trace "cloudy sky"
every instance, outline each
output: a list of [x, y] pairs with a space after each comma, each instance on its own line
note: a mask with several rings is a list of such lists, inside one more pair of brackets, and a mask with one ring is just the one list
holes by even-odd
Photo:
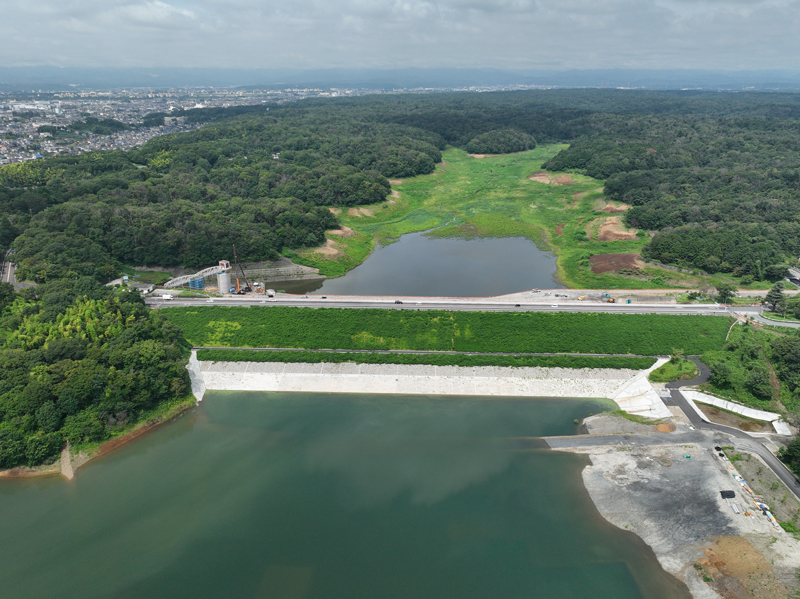
[[607, 68], [798, 69], [800, 57], [800, 0], [162, 0], [2, 0], [0, 27], [0, 66], [146, 67], [151, 66], [267, 68], [388, 67]]

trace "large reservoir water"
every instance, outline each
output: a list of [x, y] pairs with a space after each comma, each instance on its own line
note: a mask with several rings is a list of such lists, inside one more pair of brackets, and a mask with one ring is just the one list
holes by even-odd
[[540, 249], [532, 242], [523, 238], [480, 238], [470, 239], [429, 237], [422, 233], [402, 235], [397, 242], [377, 248], [364, 262], [341, 277], [320, 282], [298, 282], [284, 289], [290, 292], [311, 292], [321, 294], [425, 296], [495, 296], [539, 288], [564, 288], [554, 278], [556, 271], [556, 256]]
[[82, 598], [457, 599], [585, 599], [689, 598], [687, 588], [661, 569], [652, 552], [634, 535], [613, 527], [600, 517], [582, 485], [580, 471], [589, 461], [583, 456], [549, 451], [536, 436], [575, 434], [573, 420], [608, 407], [600, 401], [566, 400], [323, 395], [213, 392], [191, 413], [82, 468], [71, 483], [58, 478], [0, 481], [0, 595], [4, 598]]

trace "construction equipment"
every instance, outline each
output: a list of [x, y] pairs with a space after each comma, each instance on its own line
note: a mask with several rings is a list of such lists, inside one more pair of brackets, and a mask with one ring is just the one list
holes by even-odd
[[245, 286], [241, 288], [240, 282], [237, 276], [237, 281], [236, 294], [241, 295], [252, 292], [251, 286], [245, 274], [242, 266], [238, 262], [238, 257], [236, 252], [235, 245], [233, 245], [234, 262], [236, 266], [240, 269], [242, 276], [245, 282]]
[[616, 302], [615, 298], [609, 296], [606, 300], [608, 304], [609, 303], [614, 303]]

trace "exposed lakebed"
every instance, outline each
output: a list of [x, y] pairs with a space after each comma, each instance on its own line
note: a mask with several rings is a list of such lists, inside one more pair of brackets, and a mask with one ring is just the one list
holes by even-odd
[[494, 296], [518, 292], [535, 288], [564, 288], [554, 278], [556, 271], [556, 257], [525, 238], [449, 238], [433, 237], [420, 232], [401, 236], [398, 241], [378, 248], [361, 264], [341, 277], [322, 281], [302, 281], [274, 284], [290, 293], [307, 293], [349, 295], [447, 296]]
[[55, 479], [0, 481], [0, 513], [15, 516], [0, 520], [0, 565], [4, 597], [268, 597], [341, 599], [387, 597], [414, 599], [544, 597], [615, 599], [689, 597], [685, 588], [661, 569], [652, 552], [637, 536], [613, 527], [599, 516], [582, 484], [583, 456], [550, 451], [535, 436], [575, 434], [574, 420], [607, 408], [605, 402], [595, 400], [462, 398], [209, 392], [198, 410], [81, 469], [73, 482]]

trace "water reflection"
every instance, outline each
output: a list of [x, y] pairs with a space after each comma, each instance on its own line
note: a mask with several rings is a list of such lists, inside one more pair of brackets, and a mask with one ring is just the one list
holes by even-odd
[[342, 277], [323, 281], [301, 281], [274, 285], [290, 293], [422, 296], [495, 296], [537, 288], [564, 288], [554, 280], [556, 269], [555, 256], [538, 248], [533, 242], [523, 238], [481, 238], [469, 239], [428, 237], [422, 232], [402, 236], [397, 242], [376, 249], [365, 262]]

